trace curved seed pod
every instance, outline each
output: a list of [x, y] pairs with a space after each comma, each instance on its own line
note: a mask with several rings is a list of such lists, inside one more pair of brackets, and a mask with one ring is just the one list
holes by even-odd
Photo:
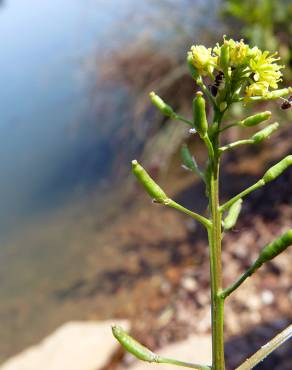
[[192, 77], [196, 80], [199, 76], [197, 69], [195, 68], [192, 60], [192, 53], [190, 52], [188, 52], [187, 57], [187, 62], [189, 69], [190, 72]]
[[288, 155], [278, 163], [270, 168], [264, 175], [263, 178], [264, 182], [267, 183], [273, 180], [279, 176], [291, 165], [292, 165], [292, 155]]
[[276, 90], [272, 92], [267, 93], [264, 98], [265, 100], [276, 99], [277, 99], [286, 95], [287, 95], [292, 92], [292, 88], [290, 87], [287, 88]]
[[189, 150], [187, 145], [185, 144], [184, 144], [181, 149], [181, 153], [182, 161], [184, 166], [191, 171], [196, 171], [196, 167], [195, 161]]
[[203, 97], [203, 93], [199, 91], [199, 92], [196, 93], [196, 96], [193, 101], [193, 114], [194, 126], [201, 137], [204, 137], [207, 133], [208, 128], [208, 124], [206, 115], [206, 111], [205, 100]]
[[150, 196], [157, 201], [157, 202], [162, 203], [168, 199], [167, 195], [164, 192], [155, 182], [148, 174], [145, 170], [137, 161], [138, 160], [133, 160], [132, 163], [132, 171], [138, 180], [144, 187]]
[[112, 325], [112, 332], [114, 336], [127, 351], [132, 354], [139, 359], [148, 362], [157, 362], [158, 358], [158, 355], [157, 355], [141, 344], [129, 335], [119, 326], [114, 325], [113, 327]]
[[150, 92], [150, 94], [149, 95], [152, 102], [165, 116], [169, 117], [174, 118], [176, 115], [172, 108], [162, 100], [159, 96], [154, 93], [156, 92]]
[[234, 203], [229, 209], [228, 215], [225, 218], [223, 223], [225, 231], [226, 230], [228, 230], [232, 228], [236, 223], [239, 215], [241, 211], [242, 205], [242, 199], [240, 199]]
[[240, 126], [249, 127], [254, 126], [264, 121], [268, 120], [271, 116], [271, 112], [269, 111], [264, 111], [266, 112], [259, 113], [251, 116], [239, 122]]
[[292, 229], [290, 229], [274, 241], [266, 246], [267, 247], [264, 247], [255, 263], [257, 265], [261, 265], [266, 262], [274, 258], [281, 253], [288, 247], [292, 245]]
[[204, 180], [204, 176], [199, 167], [195, 159], [191, 154], [186, 144], [184, 144], [181, 149], [181, 155], [184, 168], [185, 167], [191, 171], [195, 172], [196, 174]]
[[274, 123], [270, 125], [269, 125], [252, 136], [251, 138], [253, 141], [256, 144], [261, 142], [267, 138], [274, 132], [278, 129], [279, 125], [277, 122]]
[[229, 46], [227, 42], [224, 42], [223, 46], [221, 46], [220, 59], [220, 65], [223, 71], [226, 72], [228, 71], [229, 61]]

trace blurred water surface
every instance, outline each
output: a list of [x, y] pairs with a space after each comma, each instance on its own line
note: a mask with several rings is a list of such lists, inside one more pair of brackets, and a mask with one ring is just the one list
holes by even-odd
[[55, 206], [82, 185], [97, 181], [103, 174], [103, 167], [95, 155], [95, 161], [85, 157], [93, 153], [93, 147], [98, 153], [98, 125], [93, 124], [96, 120], [90, 113], [92, 79], [96, 75], [97, 69], [93, 59], [97, 49], [108, 51], [115, 42], [108, 37], [112, 25], [127, 16], [133, 1], [125, 0], [122, 7], [117, 8], [117, 1], [69, 0], [58, 1], [18, 0], [5, 0], [0, 10], [0, 42], [2, 53], [0, 64], [1, 84], [0, 99], [1, 103], [0, 118], [0, 163], [1, 173], [0, 192], [1, 196], [0, 227], [3, 232], [15, 227], [14, 222], [20, 221], [19, 217], [26, 217], [33, 211]]

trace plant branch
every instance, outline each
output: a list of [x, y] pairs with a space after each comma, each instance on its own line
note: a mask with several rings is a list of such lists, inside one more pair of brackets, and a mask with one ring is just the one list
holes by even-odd
[[210, 228], [212, 224], [210, 220], [188, 209], [177, 203], [171, 199], [167, 199], [162, 203], [168, 206], [184, 213], [190, 216], [202, 224], [208, 229]]
[[214, 98], [209, 90], [203, 82], [202, 78], [199, 76], [196, 80], [196, 82], [198, 85], [209, 99], [212, 104], [214, 108], [217, 108], [217, 106], [216, 102]]
[[229, 124], [225, 126], [221, 129], [218, 131], [221, 133], [226, 130], [233, 127], [239, 126], [239, 122], [236, 122]]
[[221, 213], [225, 211], [237, 201], [241, 198], [245, 197], [245, 196], [261, 187], [265, 185], [265, 181], [262, 179], [261, 178], [258, 182], [246, 189], [234, 197], [232, 198], [221, 206], [220, 207], [219, 209]]
[[220, 154], [227, 150], [234, 148], [241, 145], [250, 144], [254, 144], [254, 140], [252, 139], [244, 139], [225, 145], [227, 146], [220, 147], [219, 150]]
[[192, 128], [193, 126], [193, 124], [190, 120], [186, 119], [180, 115], [176, 114], [174, 117], [175, 120], [178, 120], [187, 124], [191, 126]]
[[215, 157], [214, 150], [213, 146], [208, 135], [205, 135], [203, 138], [203, 140], [205, 144], [207, 147], [209, 155], [209, 157], [213, 163], [214, 160], [214, 155]]
[[227, 297], [234, 291], [249, 277], [257, 270], [260, 266], [255, 263], [247, 269], [232, 285], [225, 289], [220, 293], [220, 296], [224, 299]]
[[259, 349], [256, 353], [249, 358], [242, 364], [235, 370], [250, 370], [252, 369], [258, 364], [262, 361], [270, 354], [275, 350], [281, 345], [292, 337], [292, 325], [289, 325], [289, 326], [277, 335], [271, 340], [266, 344]]
[[211, 367], [210, 367], [206, 365], [192, 364], [194, 363], [185, 362], [173, 359], [167, 358], [162, 357], [158, 356], [156, 361], [154, 362], [165, 364], [170, 364], [178, 366], [190, 368], [198, 370], [211, 370]]

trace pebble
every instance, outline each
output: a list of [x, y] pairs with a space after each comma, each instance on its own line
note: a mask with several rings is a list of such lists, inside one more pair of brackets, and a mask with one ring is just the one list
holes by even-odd
[[186, 291], [190, 292], [194, 292], [197, 288], [197, 284], [196, 280], [191, 277], [183, 277], [181, 281], [181, 285]]
[[273, 295], [272, 291], [268, 290], [264, 290], [261, 294], [261, 297], [262, 301], [265, 305], [269, 305], [273, 303], [274, 301], [274, 293]]

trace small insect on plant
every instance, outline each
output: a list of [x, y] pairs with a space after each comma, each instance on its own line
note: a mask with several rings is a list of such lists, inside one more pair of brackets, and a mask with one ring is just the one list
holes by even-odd
[[[224, 302], [241, 284], [266, 262], [276, 257], [292, 244], [292, 229], [288, 230], [271, 243], [263, 247], [256, 260], [234, 283], [227, 287], [223, 287], [222, 278], [221, 246], [224, 232], [234, 227], [240, 214], [242, 204], [245, 197], [280, 176], [292, 163], [292, 155], [287, 156], [265, 172], [257, 182], [233, 197], [224, 204], [220, 204], [219, 183], [220, 161], [224, 153], [241, 145], [255, 145], [270, 137], [280, 126], [277, 122], [271, 123], [248, 138], [240, 140], [221, 146], [220, 137], [222, 132], [233, 127], [251, 127], [267, 121], [272, 116], [270, 111], [260, 112], [228, 125], [224, 123], [225, 115], [235, 102], [244, 105], [278, 99], [283, 99], [282, 108], [287, 109], [291, 107], [291, 96], [287, 99], [283, 98], [292, 94], [292, 87], [277, 89], [282, 77], [281, 70], [283, 66], [278, 64], [279, 58], [276, 53], [271, 54], [267, 51], [262, 51], [257, 47], [251, 47], [242, 40], [236, 41], [224, 37], [221, 45], [217, 44], [213, 49], [200, 45], [192, 46], [187, 55], [187, 64], [198, 89], [192, 102], [193, 118], [189, 120], [179, 115], [154, 92], [150, 93], [151, 102], [166, 116], [190, 126], [192, 133], [196, 132], [205, 145], [208, 157], [205, 168], [200, 169], [186, 145], [181, 149], [183, 166], [193, 172], [204, 181], [208, 200], [208, 215], [204, 216], [190, 210], [170, 199], [165, 191], [161, 189], [136, 160], [132, 160], [132, 170], [137, 179], [155, 202], [173, 208], [186, 214], [203, 225], [208, 235], [210, 263], [211, 285], [212, 362], [212, 364], [203, 365], [187, 363], [178, 360], [160, 357], [133, 339], [119, 327], [113, 326], [113, 334], [125, 349], [141, 360], [156, 363], [165, 363], [202, 370], [225, 370], [224, 345]], [[237, 368], [237, 370], [248, 370], [254, 367], [273, 351], [292, 336], [292, 325], [290, 325]], [[205, 97], [212, 108], [212, 116], [207, 119]], [[206, 78], [213, 81], [212, 85], [206, 85]]]

